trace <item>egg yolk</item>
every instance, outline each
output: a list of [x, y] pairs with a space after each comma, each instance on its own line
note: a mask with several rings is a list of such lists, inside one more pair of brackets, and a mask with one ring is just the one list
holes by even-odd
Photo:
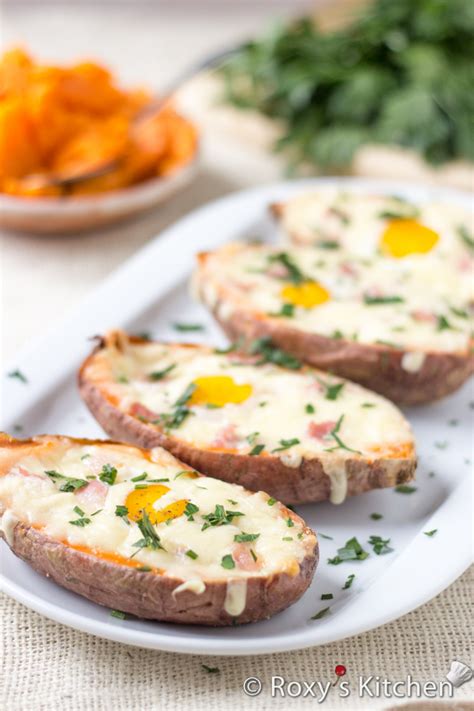
[[187, 504], [187, 500], [179, 500], [170, 504], [166, 507], [158, 510], [154, 508], [153, 504], [171, 489], [161, 484], [154, 484], [142, 489], [135, 489], [128, 494], [125, 504], [128, 510], [128, 517], [130, 520], [137, 521], [141, 519], [145, 510], [151, 523], [155, 525], [183, 515]]
[[408, 219], [395, 219], [389, 223], [382, 236], [380, 244], [383, 254], [397, 258], [401, 258], [411, 254], [422, 253], [427, 253], [436, 245], [439, 239], [439, 235], [431, 229], [414, 220]]
[[240, 385], [235, 382], [231, 376], [207, 376], [199, 377], [194, 380], [195, 389], [189, 401], [189, 405], [212, 405], [217, 407], [221, 407], [229, 403], [238, 404], [246, 400], [252, 393], [252, 387], [249, 383]]
[[307, 281], [297, 285], [291, 284], [286, 285], [281, 291], [281, 298], [287, 303], [306, 308], [309, 308], [323, 304], [330, 299], [330, 293], [319, 283], [311, 281]]

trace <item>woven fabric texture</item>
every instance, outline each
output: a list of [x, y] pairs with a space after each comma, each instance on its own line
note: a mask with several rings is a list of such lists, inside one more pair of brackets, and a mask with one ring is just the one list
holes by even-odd
[[[390, 709], [410, 700], [360, 698], [354, 693], [346, 699], [338, 697], [337, 688], [332, 688], [326, 700], [320, 705], [315, 698], [270, 698], [271, 675], [279, 675], [290, 681], [333, 681], [335, 664], [344, 663], [351, 688], [356, 687], [358, 675], [378, 675], [393, 681], [405, 679], [409, 673], [415, 681], [442, 681], [454, 658], [472, 665], [471, 648], [474, 569], [471, 569], [433, 601], [392, 623], [359, 636], [324, 646], [281, 654], [249, 657], [203, 657], [173, 654], [130, 647], [72, 630], [40, 616], [5, 596], [0, 596], [0, 612], [2, 648], [0, 663], [0, 708], [12, 711], [109, 711], [162, 711], [220, 711], [227, 708], [257, 711], [282, 708], [321, 708], [325, 710]], [[474, 680], [455, 690], [447, 708], [470, 708], [474, 693]], [[263, 692], [255, 698], [246, 697], [241, 686], [248, 676], [258, 676], [263, 684]], [[219, 668], [219, 672], [208, 673], [201, 664]], [[435, 708], [430, 704], [418, 704], [417, 710]]]

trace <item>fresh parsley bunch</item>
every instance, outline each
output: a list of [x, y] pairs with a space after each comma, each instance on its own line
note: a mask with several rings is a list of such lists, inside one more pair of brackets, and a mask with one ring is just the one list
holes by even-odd
[[415, 150], [431, 163], [436, 164], [459, 158], [474, 160], [474, 94], [472, 87], [474, 72], [474, 1], [465, 0], [375, 0], [350, 27], [331, 33], [321, 33], [310, 19], [302, 19], [288, 26], [278, 26], [263, 37], [246, 45], [222, 67], [226, 100], [241, 109], [255, 109], [282, 122], [286, 131], [275, 147], [287, 153], [294, 168], [303, 161], [325, 168], [343, 168], [348, 166], [356, 150], [366, 143], [398, 144]]

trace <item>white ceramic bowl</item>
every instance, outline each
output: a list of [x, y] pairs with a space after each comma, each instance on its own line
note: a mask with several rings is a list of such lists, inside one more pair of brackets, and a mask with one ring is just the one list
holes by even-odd
[[45, 234], [55, 234], [77, 232], [92, 229], [118, 221], [148, 209], [166, 200], [189, 184], [196, 175], [199, 161], [199, 155], [197, 151], [194, 160], [167, 177], [150, 179], [141, 183], [117, 191], [100, 193], [96, 195], [75, 197], [50, 197], [28, 198], [5, 195], [0, 195], [0, 227], [14, 231]]

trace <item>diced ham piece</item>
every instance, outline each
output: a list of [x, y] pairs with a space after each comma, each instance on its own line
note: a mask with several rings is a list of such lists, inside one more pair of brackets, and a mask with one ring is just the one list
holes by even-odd
[[332, 432], [336, 425], [336, 421], [315, 422], [311, 421], [308, 426], [308, 435], [313, 438], [321, 440], [325, 438], [329, 434]]
[[277, 263], [273, 263], [267, 270], [267, 274], [272, 277], [276, 278], [283, 279], [288, 277], [288, 270], [283, 264]]
[[344, 262], [339, 265], [339, 267], [340, 271], [344, 274], [350, 276], [355, 277], [359, 274], [354, 266], [354, 265], [348, 262]]
[[236, 543], [232, 550], [232, 556], [237, 566], [240, 570], [251, 571], [259, 570], [261, 566], [259, 559], [255, 560], [254, 559], [247, 544], [243, 543]]
[[430, 323], [436, 323], [437, 319], [436, 315], [432, 312], [421, 310], [416, 310], [411, 313], [412, 318], [416, 321]]
[[75, 495], [79, 502], [86, 507], [92, 510], [99, 509], [104, 505], [108, 490], [108, 485], [99, 480], [92, 480], [88, 485], [77, 490], [76, 489]]
[[45, 479], [49, 477], [46, 475], [39, 473], [31, 472], [19, 465], [16, 469], [15, 473], [19, 473], [21, 476], [26, 477], [33, 477], [41, 479]]
[[129, 411], [131, 415], [136, 417], [145, 419], [146, 420], [151, 421], [155, 420], [159, 418], [159, 414], [154, 412], [142, 404], [135, 401], [131, 406]]
[[236, 424], [230, 423], [222, 428], [217, 434], [212, 444], [213, 447], [216, 447], [228, 449], [233, 449], [237, 446], [238, 442], [238, 437], [236, 431]]

